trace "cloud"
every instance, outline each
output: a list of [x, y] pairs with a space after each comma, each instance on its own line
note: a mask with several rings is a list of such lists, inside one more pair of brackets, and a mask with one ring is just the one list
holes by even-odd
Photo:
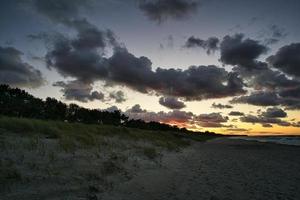
[[115, 100], [116, 103], [121, 103], [126, 101], [127, 100], [123, 91], [113, 91], [115, 92], [111, 92], [109, 95], [110, 98]]
[[78, 36], [74, 39], [70, 39], [62, 37], [54, 41], [53, 49], [48, 52], [46, 57], [49, 68], [55, 68], [61, 74], [66, 77], [72, 77], [85, 82], [93, 82], [99, 80], [104, 81], [111, 85], [116, 84], [126, 86], [142, 93], [149, 93], [154, 92], [158, 94], [183, 98], [187, 100], [199, 100], [213, 98], [220, 98], [245, 93], [242, 82], [235, 73], [228, 72], [224, 69], [213, 65], [207, 66], [192, 66], [185, 70], [171, 68], [169, 69], [157, 68], [154, 72], [152, 69], [152, 62], [146, 57], [137, 57], [129, 52], [126, 48], [118, 46], [114, 47], [113, 55], [109, 57], [99, 54], [99, 50], [104, 50], [101, 45], [83, 45], [74, 45], [84, 36]]
[[267, 47], [259, 43], [259, 41], [250, 39], [244, 39], [244, 35], [242, 34], [237, 34], [233, 36], [228, 36], [228, 35], [224, 37], [220, 45], [221, 56], [220, 60], [222, 63], [246, 68], [251, 69], [256, 67], [256, 59], [261, 55], [267, 52]]
[[232, 125], [227, 125], [223, 124], [226, 123], [229, 119], [228, 117], [224, 116], [223, 117], [220, 113], [216, 113], [204, 114], [196, 115], [191, 112], [182, 111], [178, 110], [174, 110], [169, 112], [153, 112], [142, 109], [138, 103], [137, 105], [135, 105], [131, 108], [124, 112], [128, 116], [133, 119], [141, 119], [149, 122], [150, 121], [155, 121], [164, 123], [175, 124], [181, 127], [193, 126], [194, 128], [205, 127], [215, 128], [222, 127], [232, 127]]
[[299, 99], [300, 101], [300, 83], [299, 85], [293, 88], [289, 88], [289, 89], [282, 90], [279, 92], [279, 96], [283, 97], [292, 98]]
[[8, 84], [13, 86], [22, 87], [26, 87], [35, 88], [40, 86], [44, 84], [45, 81], [40, 71], [34, 68], [34, 67], [27, 63], [23, 61], [21, 57], [23, 53], [15, 48], [11, 47], [1, 47], [0, 45], [0, 84]]
[[272, 37], [275, 38], [282, 38], [287, 36], [287, 34], [284, 28], [282, 28], [274, 24], [270, 27], [270, 29], [272, 32]]
[[[171, 68], [169, 69], [157, 68], [153, 71], [151, 60], [146, 57], [137, 57], [129, 52], [124, 46], [118, 43], [112, 31], [108, 30], [101, 30], [94, 26], [86, 19], [80, 17], [80, 10], [86, 5], [80, 1], [70, 2], [66, 0], [59, 1], [54, 0], [50, 3], [47, 1], [39, 1], [35, 0], [33, 5], [38, 11], [52, 20], [65, 25], [77, 32], [76, 36], [72, 38], [60, 35], [54, 38], [46, 56], [46, 61], [49, 68], [57, 70], [62, 76], [67, 77], [75, 78], [77, 82], [88, 83], [92, 84], [96, 81], [103, 81], [110, 85], [121, 85], [143, 93], [171, 96], [188, 100], [198, 100], [214, 98], [219, 98], [237, 95], [245, 94], [244, 85], [242, 81], [236, 73], [228, 72], [224, 69], [213, 65], [207, 66], [192, 66], [185, 70]], [[145, 1], [140, 3], [140, 7], [147, 12], [151, 10], [159, 16], [167, 16], [180, 17], [196, 7], [197, 3], [180, 0], [163, 0], [155, 2]], [[106, 55], [108, 48], [112, 48], [113, 51], [110, 57]]]
[[116, 106], [113, 106], [109, 107], [103, 110], [104, 111], [111, 112], [120, 111], [120, 109]]
[[151, 69], [152, 65], [151, 61], [146, 57], [137, 57], [130, 53], [129, 53], [127, 49], [123, 48], [116, 49], [111, 57], [107, 59], [108, 63], [108, 68], [107, 66], [108, 74], [107, 80], [113, 83], [117, 83], [126, 86], [143, 93], [147, 93], [147, 89], [158, 87], [157, 78], [154, 73]]
[[300, 84], [300, 81], [293, 79], [288, 78], [286, 75], [278, 71], [274, 71], [268, 68], [258, 70], [253, 73], [251, 77], [247, 76], [249, 77], [248, 86], [250, 86], [257, 90], [265, 89], [274, 91], [280, 89], [280, 90], [285, 89], [289, 89], [294, 87]]
[[178, 98], [170, 97], [162, 97], [159, 99], [159, 103], [164, 106], [170, 109], [181, 109], [185, 107], [187, 106], [184, 103], [184, 102], [179, 101]]
[[140, 108], [142, 107], [138, 104], [135, 105], [131, 107], [131, 108], [126, 111], [126, 112], [131, 113], [146, 113], [147, 111], [147, 110]]
[[183, 125], [190, 122], [193, 118], [194, 117], [193, 113], [183, 111], [175, 110], [168, 112], [162, 112], [164, 111], [158, 112], [153, 112], [144, 110], [140, 108], [140, 105], [138, 110], [133, 109], [135, 108], [128, 109], [125, 113], [127, 115], [131, 118], [134, 119], [140, 119], [144, 120], [148, 122], [153, 121], [165, 123], [179, 124], [183, 124]]
[[[291, 95], [298, 95], [294, 93], [296, 91], [282, 90], [283, 91], [278, 93], [276, 92], [268, 92], [263, 91], [251, 93], [250, 95], [246, 96], [235, 97], [229, 102], [234, 103], [242, 103], [254, 105], [259, 106], [280, 106], [278, 105], [284, 106], [289, 110], [296, 110], [300, 109], [300, 98], [296, 97], [288, 96]], [[280, 96], [280, 95], [284, 95], [285, 96]]]
[[294, 127], [300, 127], [300, 121], [296, 122], [291, 125]]
[[155, 87], [152, 87], [156, 92], [161, 94], [184, 98], [186, 100], [199, 100], [213, 98], [220, 98], [245, 93], [242, 81], [238, 78], [236, 74], [228, 72], [223, 69], [216, 66], [211, 65], [209, 66], [192, 66], [185, 70], [173, 69], [166, 69], [158, 68], [154, 74], [158, 81], [155, 82]]
[[195, 1], [185, 0], [156, 0], [152, 1], [148, 0], [140, 0], [139, 5], [139, 7], [149, 19], [157, 22], [160, 23], [164, 22], [165, 20], [172, 19], [179, 20], [177, 19], [182, 19], [187, 17], [191, 14], [197, 11], [198, 5], [199, 7], [199, 2]]
[[73, 1], [65, 0], [31, 0], [33, 1], [28, 1], [33, 7], [36, 11], [42, 14], [50, 19], [55, 22], [64, 23], [62, 24], [68, 25], [72, 20], [80, 18], [79, 17], [79, 12], [81, 8], [87, 5], [92, 1], [86, 0], [87, 1], [77, 0], [71, 0]]
[[[136, 104], [131, 108], [124, 112], [127, 115], [131, 118], [136, 119], [142, 119], [146, 121], [155, 121], [164, 123], [175, 124], [181, 127], [193, 126], [195, 128], [199, 127], [214, 128], [218, 128], [225, 127], [229, 131], [244, 131], [242, 132], [250, 131], [250, 129], [246, 129], [238, 128], [232, 125], [224, 124], [229, 121], [229, 117], [223, 116], [219, 113], [213, 113], [196, 115], [190, 112], [176, 110], [168, 112], [153, 112], [142, 109], [140, 105]], [[300, 122], [290, 123], [290, 122], [279, 119], [279, 114], [274, 112], [276, 110], [274, 109], [269, 109], [261, 114], [257, 116], [251, 115], [246, 115], [246, 116], [242, 113], [238, 113], [239, 115], [243, 115], [239, 120], [246, 123], [260, 124], [264, 127], [271, 127], [275, 124], [281, 126], [291, 126], [298, 127]], [[281, 113], [280, 116], [284, 116]]]
[[273, 107], [274, 108], [268, 108], [265, 113], [264, 111], [262, 114], [262, 116], [269, 118], [283, 118], [287, 117], [287, 113], [283, 110], [281, 108]]
[[199, 125], [202, 127], [209, 127], [213, 128], [220, 127], [228, 127], [227, 125], [221, 124], [226, 122], [230, 119], [226, 116], [223, 116], [219, 113], [211, 113], [209, 114], [201, 114], [195, 117], [194, 121]]
[[257, 93], [253, 93], [247, 96], [236, 97], [231, 100], [230, 102], [233, 103], [244, 103], [259, 106], [275, 106], [280, 105], [281, 102], [277, 95], [273, 92], [255, 92]]
[[300, 63], [300, 43], [292, 43], [292, 44], [281, 47], [276, 54], [271, 56], [267, 58], [267, 60], [272, 67], [276, 68], [289, 75], [300, 78], [300, 67], [299, 69]]
[[265, 127], [270, 127], [266, 124], [276, 124], [280, 126], [291, 126], [292, 124], [290, 122], [284, 121], [278, 118], [271, 118], [260, 115], [261, 116], [248, 115], [240, 118], [240, 121], [248, 123], [252, 123], [254, 124], [258, 123], [263, 125]]
[[46, 61], [49, 68], [54, 68], [61, 74], [66, 77], [73, 77], [82, 80], [89, 81], [105, 77], [108, 73], [106, 67], [107, 61], [101, 54], [106, 46], [106, 45], [111, 44], [111, 31], [101, 31], [92, 25], [88, 24], [84, 21], [79, 22], [84, 24], [80, 31], [78, 33], [76, 38], [72, 39], [59, 35], [52, 40], [53, 46], [48, 52], [46, 56]]
[[226, 131], [240, 132], [248, 132], [252, 129], [237, 128], [229, 128], [225, 130], [228, 130]]
[[228, 114], [231, 116], [243, 116], [244, 114], [244, 113], [237, 111], [232, 111]]
[[211, 107], [217, 109], [226, 109], [233, 108], [233, 106], [229, 105], [225, 105], [218, 103], [220, 104], [213, 103]]
[[267, 124], [262, 124], [263, 127], [268, 128], [272, 128], [274, 126], [271, 124], [265, 123]]
[[219, 39], [215, 37], [211, 37], [206, 40], [205, 40], [192, 36], [190, 37], [189, 37], [184, 46], [184, 47], [189, 48], [194, 48], [199, 47], [204, 49], [208, 55], [215, 52], [215, 51], [219, 49], [219, 43], [220, 43]]
[[282, 39], [286, 37], [288, 34], [285, 29], [276, 25], [273, 25], [269, 27], [269, 29], [268, 33], [265, 33], [269, 35], [269, 38], [265, 39], [264, 43], [267, 45], [271, 45], [277, 43]]
[[91, 83], [87, 83], [80, 81], [77, 80], [73, 81], [68, 81], [67, 83], [60, 81], [53, 84], [53, 86], [59, 87], [63, 88], [61, 90], [64, 94], [64, 98], [67, 100], [76, 100], [81, 102], [85, 102], [97, 100], [103, 100], [104, 98], [104, 94], [100, 92], [94, 91], [92, 91], [93, 88]]

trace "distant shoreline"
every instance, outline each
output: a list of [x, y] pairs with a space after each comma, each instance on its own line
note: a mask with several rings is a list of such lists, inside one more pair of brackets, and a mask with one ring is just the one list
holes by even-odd
[[239, 139], [249, 141], [255, 141], [265, 143], [279, 144], [283, 145], [296, 146], [300, 146], [300, 136], [295, 136], [297, 135], [291, 136], [284, 136], [272, 135], [274, 136], [268, 135], [270, 136], [242, 136], [228, 137], [231, 139]]

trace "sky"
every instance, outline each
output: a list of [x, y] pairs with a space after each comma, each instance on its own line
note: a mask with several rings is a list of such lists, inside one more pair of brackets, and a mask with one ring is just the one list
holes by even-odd
[[7, 84], [24, 89], [39, 98], [54, 97], [66, 103], [75, 103], [86, 108], [112, 110], [119, 109], [131, 118], [162, 122], [198, 131], [212, 131], [225, 134], [274, 135], [300, 135], [300, 0], [254, 0], [250, 1], [230, 0], [59, 0], [0, 0], [0, 84]]

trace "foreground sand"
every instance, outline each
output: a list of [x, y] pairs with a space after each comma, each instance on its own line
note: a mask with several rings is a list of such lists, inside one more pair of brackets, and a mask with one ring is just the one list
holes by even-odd
[[[108, 200], [200, 200], [204, 199], [213, 200], [231, 199], [235, 200], [254, 199], [271, 200], [275, 199], [300, 200], [300, 147], [263, 143], [225, 138], [220, 138], [204, 142], [194, 142], [189, 146], [184, 148], [179, 152], [164, 150], [148, 142], [125, 140], [115, 137], [110, 138], [104, 137], [100, 146], [65, 151], [60, 147], [68, 147], [65, 143], [61, 144], [57, 139], [41, 139], [23, 138], [9, 134], [3, 134], [0, 138], [0, 176], [0, 200], [7, 200], [95, 200], [101, 199]], [[159, 155], [153, 154], [159, 151]]]
[[171, 154], [164, 157], [161, 168], [142, 170], [131, 180], [120, 185], [108, 193], [101, 195], [102, 199], [123, 199], [134, 200], [149, 199], [166, 200], [187, 199], [192, 200], [207, 199], [211, 200], [224, 199], [235, 199], [239, 200], [248, 199], [292, 199], [296, 200], [300, 199], [300, 147], [289, 146], [238, 140], [220, 138], [204, 143], [196, 143], [179, 154]]

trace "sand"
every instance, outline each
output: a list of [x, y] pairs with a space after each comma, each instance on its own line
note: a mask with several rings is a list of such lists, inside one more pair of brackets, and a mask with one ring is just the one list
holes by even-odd
[[208, 200], [227, 199], [247, 200], [254, 199], [289, 199], [300, 200], [300, 148], [291, 146], [273, 144], [250, 141], [236, 140], [222, 138], [204, 143], [195, 143], [181, 153], [166, 155], [163, 160], [161, 169], [142, 170], [131, 180], [120, 185], [110, 192], [102, 195], [102, 199], [145, 200], [189, 200], [210, 199]]
[[247, 200], [258, 199], [271, 200], [275, 199], [300, 200], [300, 147], [223, 138], [216, 139], [205, 142], [195, 142], [178, 152], [161, 151], [162, 156], [151, 159], [147, 158], [139, 152], [141, 147], [151, 144], [143, 143], [137, 144], [119, 140], [118, 138], [112, 139], [99, 149], [83, 149], [68, 153], [60, 150], [56, 140], [43, 140], [36, 143], [25, 138], [21, 140], [14, 137], [9, 138], [2, 134], [2, 141], [6, 141], [1, 151], [2, 169], [10, 173], [8, 181], [0, 183], [0, 200], [29, 200], [33, 199], [40, 200], [95, 200], [99, 199], [108, 200], [197, 200], [201, 199], [216, 200]]

